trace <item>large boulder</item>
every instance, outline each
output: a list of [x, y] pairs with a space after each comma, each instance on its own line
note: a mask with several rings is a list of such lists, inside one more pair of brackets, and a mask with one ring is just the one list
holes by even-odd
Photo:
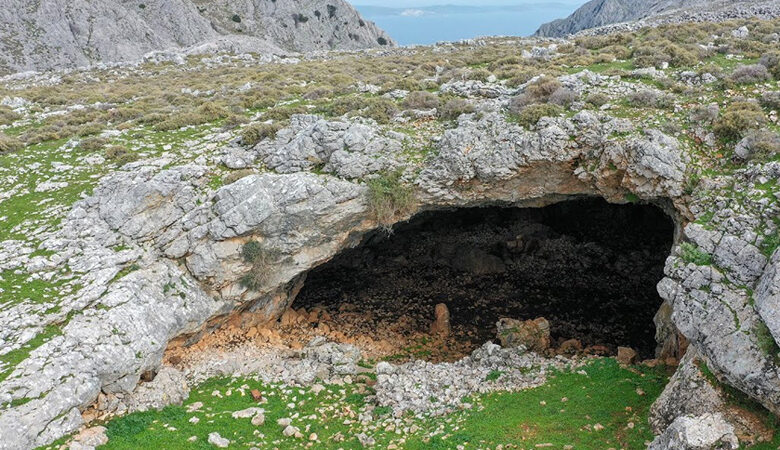
[[542, 352], [546, 350], [550, 347], [550, 324], [546, 319], [542, 318], [531, 320], [522, 321], [508, 318], [502, 318], [497, 323], [497, 336], [503, 348], [524, 347], [529, 351]]

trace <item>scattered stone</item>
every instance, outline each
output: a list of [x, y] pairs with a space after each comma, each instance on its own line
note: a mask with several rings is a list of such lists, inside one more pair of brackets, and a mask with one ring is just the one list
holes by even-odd
[[690, 450], [707, 450], [714, 449], [731, 450], [739, 448], [739, 442], [734, 432], [733, 426], [726, 422], [720, 413], [708, 413], [698, 416], [682, 416], [678, 418], [659, 436], [647, 448], [651, 450], [683, 449]]
[[230, 440], [222, 437], [218, 432], [213, 432], [208, 435], [208, 443], [220, 448], [227, 448], [230, 444]]

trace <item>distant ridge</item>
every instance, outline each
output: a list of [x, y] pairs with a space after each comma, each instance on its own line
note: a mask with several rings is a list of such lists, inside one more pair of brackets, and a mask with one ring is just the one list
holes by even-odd
[[152, 51], [176, 49], [193, 52], [227, 51], [269, 53], [299, 52], [330, 49], [358, 49], [396, 44], [391, 38], [374, 24], [364, 20], [350, 4], [343, 0], [51, 0], [44, 1], [4, 0], [0, 13], [0, 73], [86, 66], [96, 63], [137, 60]]

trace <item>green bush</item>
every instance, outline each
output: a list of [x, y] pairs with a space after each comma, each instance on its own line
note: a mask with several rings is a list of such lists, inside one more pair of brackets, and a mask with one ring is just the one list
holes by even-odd
[[241, 133], [241, 144], [247, 147], [252, 147], [264, 139], [275, 137], [276, 133], [282, 128], [281, 124], [275, 122], [273, 123], [258, 123], [250, 125], [243, 129]]
[[765, 159], [774, 157], [780, 153], [780, 135], [777, 133], [768, 129], [761, 129], [759, 130], [751, 130], [746, 133], [744, 139], [740, 142], [740, 146], [744, 146], [748, 155], [747, 159]]
[[250, 240], [243, 245], [241, 249], [241, 256], [245, 263], [251, 265], [250, 272], [242, 277], [240, 281], [245, 288], [255, 291], [259, 290], [268, 280], [271, 267], [276, 257], [274, 253], [267, 250], [258, 242], [254, 240]]
[[742, 101], [743, 102], [736, 102], [728, 106], [722, 115], [715, 121], [713, 129], [716, 135], [725, 141], [730, 142], [740, 141], [748, 130], [761, 128], [767, 121], [766, 117], [760, 106], [754, 103]]
[[398, 112], [397, 104], [391, 99], [380, 97], [371, 97], [367, 99], [366, 106], [359, 114], [361, 116], [373, 119], [380, 124], [388, 124]]
[[710, 254], [703, 251], [694, 244], [687, 242], [685, 242], [680, 245], [680, 257], [686, 262], [701, 266], [708, 266], [712, 264], [712, 257]]
[[367, 181], [367, 185], [369, 190], [369, 204], [372, 214], [379, 225], [389, 233], [391, 230], [396, 218], [400, 215], [408, 213], [412, 208], [414, 204], [414, 193], [412, 188], [404, 184], [401, 178], [403, 174], [399, 171], [388, 174], [384, 174]]
[[416, 91], [408, 94], [401, 105], [406, 109], [415, 109], [420, 110], [438, 108], [440, 105], [440, 100], [435, 94], [425, 91]]
[[741, 65], [737, 67], [731, 75], [730, 79], [733, 83], [740, 84], [752, 84], [760, 82], [764, 82], [770, 80], [771, 76], [766, 67], [760, 64], [755, 64], [751, 65]]
[[610, 97], [603, 93], [592, 93], [587, 96], [586, 101], [589, 104], [599, 108], [604, 105], [610, 102]]
[[454, 98], [449, 100], [438, 109], [438, 117], [443, 120], [455, 120], [464, 114], [469, 114], [474, 112], [474, 106], [466, 100], [458, 98]]
[[0, 154], [8, 153], [17, 151], [24, 147], [24, 145], [21, 141], [14, 137], [9, 136], [1, 132], [0, 133]]
[[101, 150], [108, 144], [108, 140], [103, 138], [95, 137], [84, 139], [79, 143], [79, 147], [86, 151], [93, 152]]
[[526, 107], [517, 114], [512, 114], [512, 119], [521, 126], [529, 127], [537, 124], [542, 117], [557, 117], [564, 113], [563, 108], [557, 105], [549, 104], [534, 104]]
[[767, 68], [767, 69], [776, 79], [780, 79], [780, 50], [773, 50], [762, 55], [760, 60], [760, 64]]
[[5, 125], [10, 124], [22, 117], [10, 108], [6, 106], [0, 106], [0, 125]]
[[105, 153], [107, 159], [115, 163], [120, 166], [136, 161], [138, 159], [138, 155], [124, 146], [118, 145], [113, 145], [106, 148]]

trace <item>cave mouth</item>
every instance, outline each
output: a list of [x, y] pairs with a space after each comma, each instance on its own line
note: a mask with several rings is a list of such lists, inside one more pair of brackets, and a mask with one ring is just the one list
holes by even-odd
[[[653, 317], [663, 302], [655, 288], [663, 276], [663, 265], [673, 244], [674, 226], [672, 219], [656, 206], [634, 204], [616, 205], [594, 197], [567, 201], [542, 208], [482, 207], [428, 211], [394, 227], [392, 234], [378, 231], [367, 234], [359, 245], [343, 252], [310, 272], [292, 307], [348, 316], [344, 333], [359, 341], [361, 332], [367, 338], [403, 342], [398, 336], [428, 334], [436, 304], [444, 303], [450, 311], [452, 331], [444, 347], [463, 354], [496, 337], [496, 321], [505, 317], [524, 320], [543, 317], [549, 320], [553, 347], [569, 339], [578, 339], [585, 346], [615, 352], [618, 345], [632, 347], [644, 358], [653, 358], [656, 345]], [[425, 350], [415, 356], [425, 358]]]

